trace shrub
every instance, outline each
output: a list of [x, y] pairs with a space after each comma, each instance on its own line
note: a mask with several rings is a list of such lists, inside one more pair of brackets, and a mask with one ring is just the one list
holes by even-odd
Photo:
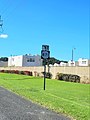
[[61, 80], [63, 80], [62, 76], [63, 78], [63, 73], [57, 73], [56, 78], [56, 79]]
[[4, 72], [6, 70], [0, 70], [0, 72]]
[[4, 70], [4, 73], [9, 73], [9, 70]]
[[24, 71], [24, 75], [28, 75], [32, 76], [32, 72], [28, 71]]
[[56, 79], [65, 81], [74, 82], [80, 82], [80, 76], [71, 74], [69, 74], [57, 73], [56, 78]]
[[[52, 79], [50, 78], [52, 78], [52, 74], [50, 72], [46, 72], [46, 78]], [[42, 72], [42, 73], [44, 77], [44, 72]]]
[[16, 73], [14, 74], [19, 74], [19, 71], [17, 70], [13, 71]]
[[19, 71], [19, 75], [20, 74], [24, 75], [24, 71]]
[[0, 70], [0, 72], [6, 73], [10, 73], [14, 74], [12, 73], [17, 74], [28, 75], [33, 76], [33, 75], [31, 71], [25, 71], [13, 70]]

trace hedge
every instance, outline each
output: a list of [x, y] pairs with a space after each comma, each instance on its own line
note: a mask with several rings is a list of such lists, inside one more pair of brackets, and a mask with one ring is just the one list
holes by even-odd
[[13, 70], [0, 70], [0, 72], [4, 73], [8, 73], [17, 74], [27, 75], [32, 76], [33, 75], [31, 71], [25, 71]]
[[76, 82], [80, 83], [80, 76], [71, 74], [69, 74], [57, 73], [56, 78], [56, 79], [66, 81], [72, 82]]

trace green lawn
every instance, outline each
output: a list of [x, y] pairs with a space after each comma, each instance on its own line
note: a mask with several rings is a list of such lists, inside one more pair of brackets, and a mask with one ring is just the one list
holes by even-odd
[[90, 100], [89, 91], [90, 86], [89, 84], [85, 84], [75, 83], [66, 82], [55, 80], [46, 79], [46, 89], [44, 92], [43, 87], [43, 78], [27, 76], [23, 75], [9, 74], [4, 73], [0, 73], [0, 86], [2, 86], [13, 91], [14, 92], [22, 96], [23, 96], [28, 99], [32, 100], [32, 101], [42, 105], [59, 113], [62, 113], [68, 116], [72, 117], [77, 120], [88, 120], [90, 116], [89, 115]]

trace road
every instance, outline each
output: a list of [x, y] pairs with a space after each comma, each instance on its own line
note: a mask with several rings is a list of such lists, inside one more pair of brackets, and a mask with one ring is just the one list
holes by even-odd
[[66, 117], [61, 114], [61, 115], [47, 109], [39, 105], [35, 104], [30, 101], [23, 98], [17, 95], [12, 92], [5, 89], [1, 87], [0, 88], [0, 120], [69, 120], [71, 119]]

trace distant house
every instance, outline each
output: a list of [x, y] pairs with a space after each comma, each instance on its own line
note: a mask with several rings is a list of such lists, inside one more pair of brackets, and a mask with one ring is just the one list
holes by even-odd
[[75, 61], [69, 60], [68, 62], [68, 66], [76, 66]]
[[68, 66], [68, 63], [62, 62], [61, 61], [60, 66]]
[[19, 66], [23, 67], [36, 66], [42, 66], [42, 60], [40, 55], [31, 55], [25, 54], [27, 55], [14, 56], [10, 56], [8, 59], [8, 66]]
[[82, 58], [79, 58], [78, 63], [79, 66], [90, 66], [90, 60]]
[[54, 62], [54, 66], [61, 66], [59, 64], [55, 63]]
[[0, 67], [7, 67], [8, 66], [8, 62], [6, 61], [0, 61]]

